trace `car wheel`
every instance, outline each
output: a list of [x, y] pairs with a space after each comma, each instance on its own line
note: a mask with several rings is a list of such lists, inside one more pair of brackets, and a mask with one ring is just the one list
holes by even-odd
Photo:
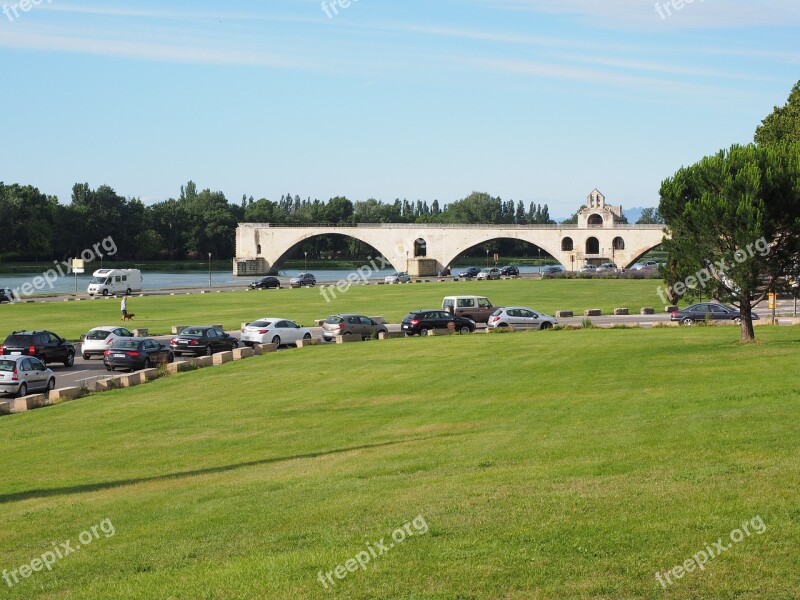
[[44, 364], [47, 365], [47, 359], [46, 355], [42, 354], [41, 354], [36, 357], [37, 358]]
[[303, 340], [310, 340], [312, 337], [310, 333], [305, 333], [303, 337]]
[[461, 334], [467, 334], [471, 332], [471, 330], [469, 326], [467, 325], [462, 325], [459, 330]]
[[27, 395], [27, 384], [23, 382], [20, 386], [18, 390], [17, 395], [18, 397], [22, 397]]
[[275, 346], [280, 346], [281, 341], [279, 336], [274, 336], [272, 339], [271, 343], [277, 345]]
[[67, 353], [67, 357], [65, 361], [64, 360], [64, 365], [65, 367], [69, 367], [73, 366], [75, 357], [73, 352]]
[[213, 353], [213, 349], [211, 345], [207, 345], [205, 349], [205, 355], [207, 356], [211, 356]]
[[48, 393], [54, 389], [55, 387], [55, 378], [50, 378], [48, 381], [46, 390]]
[[132, 291], [131, 288], [127, 288], [126, 291], [126, 295], [131, 295]]
[[174, 362], [174, 354], [170, 352], [167, 356], [167, 363], [171, 364], [172, 363]]
[[508, 326], [508, 324], [506, 323], [500, 323], [495, 327], [502, 328], [507, 328]]
[[144, 361], [144, 369], [149, 369], [153, 366], [149, 357], [146, 357]]
[[103, 289], [102, 294], [104, 296], [108, 296], [108, 291], [107, 289]]
[[429, 330], [426, 328], [424, 328], [420, 330], [420, 336], [428, 336]]
[[110, 372], [114, 370], [114, 369], [115, 368], [110, 365], [106, 364], [105, 366], [107, 371], [111, 371]]
[[247, 347], [253, 347], [255, 344], [252, 342], [244, 342], [244, 345]]
[[84, 360], [90, 360], [90, 355], [86, 353], [82, 353], [84, 354], [82, 355]]
[[237, 340], [233, 340], [233, 342], [231, 348], [233, 349], [238, 348], [239, 342]]
[[541, 325], [540, 329], [543, 330], [549, 329], [552, 328], [552, 323], [548, 322], [543, 322]]
[[738, 325], [740, 325], [742, 321], [741, 317], [736, 317], [738, 318], [733, 319], [734, 323]]
[[694, 321], [692, 318], [686, 317], [681, 320], [681, 324], [685, 325], [690, 326], [694, 325]]

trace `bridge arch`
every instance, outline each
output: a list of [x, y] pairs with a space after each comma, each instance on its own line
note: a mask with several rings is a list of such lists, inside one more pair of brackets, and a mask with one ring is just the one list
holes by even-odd
[[478, 247], [491, 242], [502, 240], [518, 242], [522, 242], [541, 249], [544, 253], [557, 260], [559, 260], [560, 255], [556, 249], [552, 247], [550, 243], [542, 243], [536, 240], [535, 231], [530, 235], [523, 235], [515, 236], [492, 233], [471, 237], [460, 246], [455, 254], [450, 253], [444, 265], [451, 265], [457, 258]]
[[288, 247], [278, 248], [268, 248], [265, 257], [269, 265], [269, 273], [274, 274], [280, 270], [281, 265], [305, 243], [313, 239], [334, 236], [354, 239], [374, 249], [373, 258], [380, 256], [387, 266], [399, 271], [404, 270], [405, 265], [398, 265], [388, 259], [393, 255], [392, 248], [380, 248], [376, 240], [365, 235], [359, 235], [358, 228], [354, 228], [339, 231], [309, 232], [298, 235], [292, 240], [288, 242]]

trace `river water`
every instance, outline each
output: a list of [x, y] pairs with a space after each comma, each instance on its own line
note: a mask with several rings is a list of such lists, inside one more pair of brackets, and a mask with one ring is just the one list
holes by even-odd
[[[230, 271], [212, 271], [210, 275], [211, 284], [209, 287], [209, 273], [201, 271], [189, 272], [154, 272], [142, 271], [143, 289], [148, 290], [215, 287], [213, 288], [243, 287], [256, 278], [251, 276], [243, 277], [234, 277]], [[76, 289], [80, 293], [85, 293], [92, 277], [90, 273], [76, 276], [72, 275], [60, 277], [53, 282], [52, 287], [46, 286], [35, 293], [74, 293]], [[0, 287], [16, 289], [27, 283], [32, 283], [34, 279], [43, 273], [30, 273], [26, 274], [0, 274]], [[349, 274], [355, 271], [351, 269], [309, 269], [315, 276], [318, 282], [335, 282], [346, 279]], [[280, 270], [278, 277], [284, 285], [288, 285], [290, 278], [300, 273], [301, 269]], [[392, 268], [369, 272], [369, 279], [382, 279], [386, 276], [395, 272]], [[518, 267], [522, 273], [539, 272], [542, 267]], [[464, 268], [455, 268], [455, 272], [465, 269]]]

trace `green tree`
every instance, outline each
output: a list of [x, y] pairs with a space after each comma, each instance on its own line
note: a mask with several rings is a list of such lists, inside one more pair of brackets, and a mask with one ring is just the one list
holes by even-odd
[[649, 208], [644, 208], [640, 217], [636, 222], [636, 224], [664, 224], [664, 220], [658, 211], [658, 209], [653, 207], [647, 207]]
[[765, 118], [755, 132], [755, 142], [760, 145], [771, 145], [783, 142], [800, 143], [800, 80], [792, 90], [786, 104], [782, 107], [775, 107], [772, 113]]
[[704, 292], [739, 307], [741, 314], [741, 342], [753, 341], [752, 308], [764, 300], [768, 292], [776, 289], [779, 280], [800, 258], [800, 145], [779, 144], [775, 146], [736, 146], [681, 169], [661, 185], [659, 211], [663, 216], [671, 236], [663, 242], [669, 256], [664, 278], [675, 296], [685, 291], [690, 297]]

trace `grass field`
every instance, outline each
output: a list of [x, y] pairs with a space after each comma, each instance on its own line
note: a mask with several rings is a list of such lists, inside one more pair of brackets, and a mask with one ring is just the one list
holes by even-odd
[[[725, 328], [563, 331], [405, 339], [293, 350], [188, 373], [38, 411], [0, 418], [5, 462], [0, 478], [0, 570], [18, 568], [107, 519], [114, 530], [56, 562], [51, 572], [35, 572], [10, 588], [0, 579], [3, 597], [60, 599], [463, 598], [797, 598], [797, 550], [800, 539], [800, 388], [796, 381], [800, 329], [762, 327], [758, 344], [739, 346]], [[766, 526], [663, 590], [654, 575], [678, 565], [757, 516]], [[414, 534], [326, 590], [318, 578], [383, 540], [387, 547], [393, 531], [420, 516], [428, 529], [408, 528]]]
[[[313, 325], [313, 321], [338, 312], [353, 312], [386, 317], [388, 322], [399, 322], [413, 309], [441, 307], [442, 299], [445, 295], [466, 294], [486, 295], [497, 306], [524, 305], [551, 314], [558, 310], [574, 310], [578, 315], [586, 308], [600, 308], [607, 314], [617, 307], [627, 307], [635, 314], [642, 307], [651, 306], [663, 311], [663, 303], [657, 295], [658, 280], [552, 280], [512, 280], [477, 282], [458, 282], [381, 286], [354, 286], [344, 293], [333, 290], [337, 297], [327, 302], [318, 289], [291, 289], [130, 298], [127, 309], [136, 315], [133, 326], [149, 328], [152, 333], [169, 333], [172, 325], [222, 324], [229, 329], [238, 328], [242, 322], [251, 321], [264, 316], [278, 316], [293, 319], [304, 325]], [[0, 305], [0, 333], [22, 329], [43, 328], [52, 330], [71, 339], [76, 339], [92, 327], [119, 322], [119, 299], [99, 299], [91, 301]]]

